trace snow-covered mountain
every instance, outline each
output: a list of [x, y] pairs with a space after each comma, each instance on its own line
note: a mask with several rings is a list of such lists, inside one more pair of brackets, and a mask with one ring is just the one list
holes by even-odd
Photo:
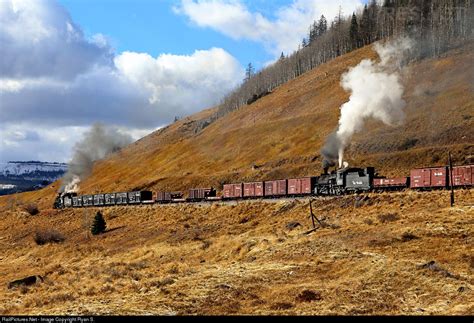
[[7, 176], [33, 176], [41, 174], [44, 176], [52, 177], [56, 177], [58, 173], [63, 174], [67, 171], [67, 164], [63, 163], [48, 162], [32, 161], [23, 162], [19, 161], [13, 161], [15, 162], [0, 163], [0, 175]]
[[0, 195], [37, 189], [47, 185], [62, 177], [67, 170], [67, 165], [63, 163], [32, 161], [13, 161], [5, 163], [0, 163]]

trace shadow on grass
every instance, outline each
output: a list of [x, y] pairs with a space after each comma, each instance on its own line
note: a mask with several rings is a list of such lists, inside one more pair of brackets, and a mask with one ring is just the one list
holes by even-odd
[[108, 229], [103, 232], [104, 234], [107, 233], [117, 230], [127, 227], [125, 226], [118, 226], [120, 227], [116, 227], [114, 228]]

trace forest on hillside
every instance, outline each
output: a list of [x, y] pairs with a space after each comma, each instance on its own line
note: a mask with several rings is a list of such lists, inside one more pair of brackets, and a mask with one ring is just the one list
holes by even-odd
[[249, 104], [270, 93], [273, 89], [330, 60], [359, 48], [381, 40], [403, 36], [407, 36], [415, 40], [416, 46], [412, 51], [412, 59], [417, 59], [425, 57], [438, 57], [448, 50], [473, 37], [474, 33], [474, 6], [471, 0], [385, 0], [381, 2], [371, 0], [363, 9], [346, 17], [340, 9], [338, 14], [329, 25], [326, 17], [322, 16], [309, 27], [308, 35], [302, 41], [299, 49], [288, 55], [282, 54], [276, 62], [255, 73], [251, 64], [247, 67], [246, 76], [241, 85], [225, 97], [219, 105], [216, 113], [201, 122], [196, 129], [197, 132], [218, 118], [244, 105]]

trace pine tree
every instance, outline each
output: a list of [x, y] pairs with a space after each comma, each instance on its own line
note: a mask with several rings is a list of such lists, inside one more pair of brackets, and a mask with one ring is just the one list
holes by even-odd
[[355, 13], [353, 13], [351, 21], [350, 30], [350, 37], [352, 49], [355, 49], [359, 47], [359, 29], [356, 16]]
[[251, 62], [250, 62], [247, 67], [246, 70], [245, 76], [246, 74], [244, 81], [246, 81], [250, 80], [254, 73], [254, 68]]
[[363, 45], [366, 45], [371, 43], [370, 34], [371, 34], [370, 27], [370, 20], [369, 13], [367, 5], [365, 5], [363, 11], [362, 16], [359, 27], [360, 35]]
[[308, 44], [310, 44], [314, 41], [316, 40], [316, 39], [319, 35], [319, 31], [318, 24], [315, 20], [311, 26], [310, 25], [310, 30], [308, 40]]
[[327, 30], [327, 21], [324, 15], [322, 15], [318, 23], [318, 27], [317, 30], [318, 36], [322, 36]]
[[106, 228], [106, 223], [101, 212], [99, 211], [98, 211], [94, 219], [94, 221], [91, 228], [91, 231], [93, 235], [96, 235], [104, 232]]

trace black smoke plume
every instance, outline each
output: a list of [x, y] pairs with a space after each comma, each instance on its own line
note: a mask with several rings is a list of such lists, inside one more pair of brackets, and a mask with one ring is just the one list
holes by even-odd
[[93, 165], [95, 161], [101, 159], [127, 145], [133, 141], [131, 137], [127, 134], [122, 133], [116, 128], [106, 126], [97, 122], [92, 126], [90, 130], [85, 133], [81, 141], [77, 142], [74, 147], [73, 157], [68, 164], [68, 171], [63, 178], [62, 185], [59, 191], [62, 193], [77, 192], [79, 182], [89, 175], [92, 170]]

